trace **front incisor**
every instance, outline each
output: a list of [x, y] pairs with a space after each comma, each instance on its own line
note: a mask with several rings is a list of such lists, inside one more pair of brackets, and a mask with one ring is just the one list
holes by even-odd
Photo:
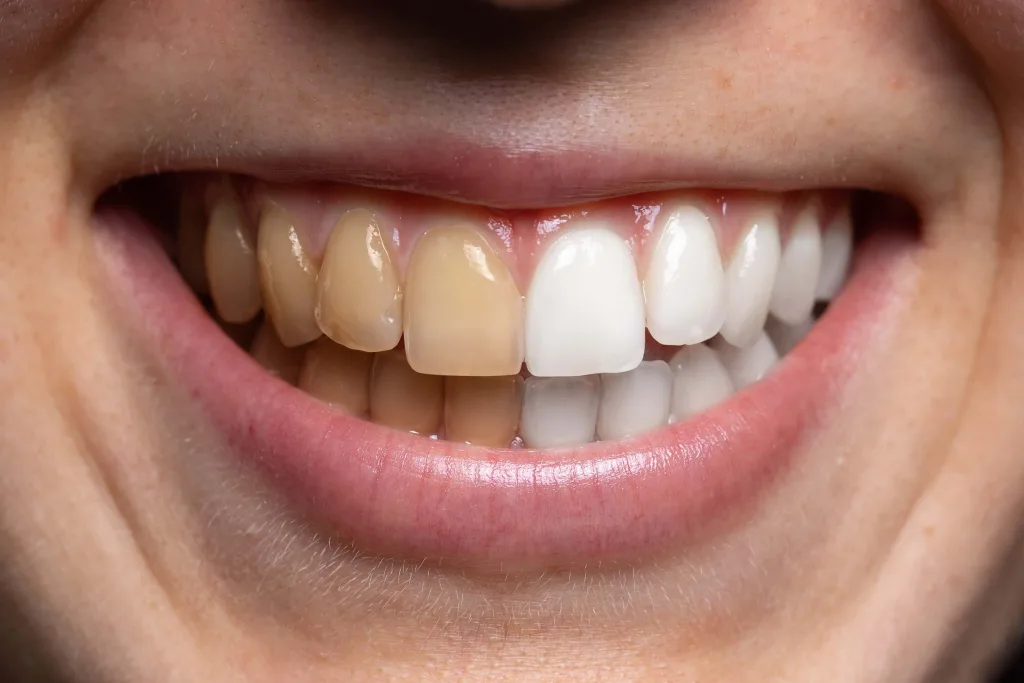
[[245, 323], [255, 317], [262, 307], [259, 272], [253, 240], [245, 223], [241, 205], [236, 199], [226, 198], [218, 201], [212, 209], [206, 233], [204, 253], [206, 270], [211, 296], [220, 319], [230, 323]]
[[365, 416], [369, 410], [370, 375], [373, 359], [371, 354], [355, 351], [339, 345], [326, 337], [321, 337], [308, 348], [299, 380], [299, 388], [333, 407], [357, 416]]
[[259, 273], [266, 310], [284, 346], [294, 347], [310, 342], [322, 335], [314, 315], [316, 296], [318, 265], [314, 263], [300, 237], [294, 223], [282, 209], [271, 206], [263, 214], [260, 221], [258, 240]]
[[470, 227], [457, 226], [432, 229], [421, 238], [412, 255], [406, 280], [404, 318], [405, 348], [411, 367], [420, 373], [453, 376], [504, 376], [518, 374], [523, 362], [523, 305], [521, 295], [507, 266], [480, 232]]
[[297, 385], [303, 360], [304, 347], [286, 347], [280, 341], [272, 325], [268, 322], [264, 321], [253, 339], [250, 349], [250, 354], [254, 360], [266, 369], [270, 374], [278, 377], [287, 383], [293, 385]]
[[506, 377], [450, 377], [445, 380], [445, 438], [450, 441], [495, 448], [508, 448], [517, 434], [522, 402], [522, 379], [518, 375]]
[[426, 436], [438, 434], [442, 424], [444, 404], [444, 377], [420, 374], [411, 368], [401, 350], [380, 353], [375, 355], [370, 386], [370, 417], [373, 422], [396, 429]]

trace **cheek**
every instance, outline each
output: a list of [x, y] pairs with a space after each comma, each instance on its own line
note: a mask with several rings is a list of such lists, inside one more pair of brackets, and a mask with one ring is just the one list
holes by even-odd
[[947, 13], [957, 30], [962, 33], [985, 64], [1002, 81], [1018, 89], [1024, 89], [1024, 3], [1020, 0], [938, 0], [940, 4]]
[[91, 9], [98, 4], [98, 0], [0, 0], [0, 63], [6, 68], [0, 69], [0, 84], [6, 79], [30, 74], [45, 63], [50, 56], [54, 55]]

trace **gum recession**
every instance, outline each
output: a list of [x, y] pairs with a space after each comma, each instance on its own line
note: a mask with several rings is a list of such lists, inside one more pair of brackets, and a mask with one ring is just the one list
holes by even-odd
[[769, 377], [701, 416], [641, 438], [559, 451], [499, 451], [435, 441], [392, 431], [330, 410], [316, 400], [270, 376], [227, 338], [191, 294], [162, 250], [154, 232], [135, 215], [110, 208], [94, 217], [99, 253], [109, 268], [115, 301], [126, 307], [153, 349], [160, 349], [169, 376], [179, 377], [227, 437], [238, 456], [252, 462], [303, 511], [363, 552], [505, 571], [578, 566], [638, 559], [700, 540], [747, 507], [787, 465], [800, 437], [822, 419], [851, 375], [873, 325], [886, 316], [889, 290], [914, 241], [905, 231], [877, 231], [861, 246], [848, 284], [826, 316]]

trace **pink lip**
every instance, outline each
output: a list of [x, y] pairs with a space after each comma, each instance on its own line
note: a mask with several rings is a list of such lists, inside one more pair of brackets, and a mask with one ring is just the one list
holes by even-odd
[[224, 335], [188, 291], [150, 231], [133, 216], [110, 211], [97, 217], [96, 232], [109, 265], [114, 291], [165, 362], [168, 374], [185, 386], [227, 436], [239, 458], [251, 462], [303, 512], [364, 552], [421, 560], [427, 558], [475, 567], [525, 568], [574, 566], [648, 557], [700, 541], [728, 520], [753, 512], [759, 497], [788, 466], [800, 440], [820, 425], [851, 376], [877, 316], [889, 299], [891, 280], [910, 240], [895, 233], [881, 233], [861, 247], [858, 263], [844, 293], [801, 346], [794, 350], [771, 376], [700, 417], [637, 439], [556, 452], [496, 451], [439, 442], [391, 431], [333, 411], [266, 373]]

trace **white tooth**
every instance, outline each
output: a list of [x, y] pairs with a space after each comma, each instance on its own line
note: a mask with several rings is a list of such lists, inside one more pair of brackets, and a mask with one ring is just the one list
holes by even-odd
[[663, 345], [677, 346], [700, 343], [716, 335], [725, 319], [725, 276], [718, 248], [716, 235], [707, 216], [699, 208], [687, 206], [672, 213], [666, 222], [650, 261], [644, 281], [644, 291], [647, 308], [647, 325], [652, 337]]
[[671, 415], [673, 421], [679, 421], [704, 411], [725, 400], [734, 393], [733, 382], [715, 351], [702, 344], [682, 348], [671, 358], [670, 367], [673, 372], [673, 386]]
[[522, 414], [520, 420], [520, 434], [526, 446], [532, 448], [552, 448], [582, 445], [593, 441], [597, 422], [600, 399], [600, 378], [595, 376], [566, 378], [547, 378], [531, 377], [525, 380]]
[[789, 239], [782, 253], [779, 269], [770, 301], [770, 311], [779, 319], [790, 324], [796, 324], [808, 318], [813, 310], [821, 267], [822, 255], [821, 235], [817, 205], [811, 205], [796, 220]]
[[814, 325], [814, 319], [810, 317], [794, 325], [788, 324], [771, 317], [766, 324], [765, 330], [772, 341], [780, 356], [784, 356], [800, 343]]
[[853, 244], [853, 230], [848, 207], [843, 209], [823, 232], [822, 239], [822, 258], [820, 278], [816, 289], [816, 299], [820, 301], [831, 301], [839, 292], [845, 283], [851, 260]]
[[672, 373], [665, 361], [642, 362], [635, 370], [623, 373], [602, 375], [601, 382], [602, 389], [597, 431], [598, 438], [602, 440], [613, 440], [644, 434], [668, 423], [672, 385]]
[[633, 259], [627, 244], [615, 233], [605, 228], [586, 228], [571, 231], [556, 240], [547, 250], [536, 269], [528, 293], [525, 312], [526, 364], [531, 374], [542, 377], [561, 376], [565, 377], [629, 371], [642, 361], [645, 348], [644, 300]]
[[751, 346], [744, 348], [735, 347], [728, 344], [722, 344], [715, 347], [720, 359], [730, 376], [737, 391], [762, 379], [771, 369], [779, 359], [778, 353], [768, 336], [762, 332]]
[[781, 248], [776, 215], [766, 212], [755, 219], [735, 251], [726, 273], [727, 291], [726, 318], [720, 333], [730, 344], [740, 347], [748, 346], [756, 341], [762, 330], [767, 317], [770, 297], [779, 266]]

